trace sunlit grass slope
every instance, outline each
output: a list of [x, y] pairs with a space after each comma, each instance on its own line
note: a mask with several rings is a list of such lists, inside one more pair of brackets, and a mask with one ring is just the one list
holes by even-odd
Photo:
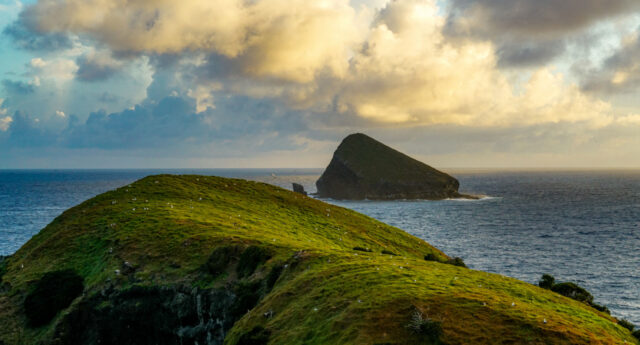
[[[271, 290], [229, 330], [225, 343], [236, 344], [242, 335], [259, 326], [270, 331], [269, 344], [421, 344], [429, 341], [407, 327], [416, 311], [442, 325], [441, 342], [448, 344], [609, 344], [636, 343], [635, 339], [611, 317], [581, 303], [521, 281], [424, 259], [429, 254], [446, 261], [446, 255], [422, 240], [363, 215], [266, 184], [214, 177], [161, 175], [148, 177], [128, 186], [100, 195], [65, 212], [20, 249], [8, 262], [3, 280], [11, 285], [10, 291], [0, 295], [0, 338], [8, 344], [33, 344], [51, 337], [56, 325], [68, 311], [64, 311], [47, 326], [34, 329], [26, 325], [21, 303], [31, 284], [46, 272], [64, 269], [76, 270], [85, 280], [84, 299], [96, 294], [108, 283], [124, 290], [134, 285], [153, 286], [192, 286], [204, 289], [223, 286], [243, 280], [250, 281], [265, 279], [275, 266], [283, 269]], [[240, 278], [230, 269], [218, 277], [203, 275], [202, 268], [215, 248], [235, 245], [264, 247], [272, 256], [248, 277]], [[125, 261], [135, 268], [135, 280], [116, 274]]]

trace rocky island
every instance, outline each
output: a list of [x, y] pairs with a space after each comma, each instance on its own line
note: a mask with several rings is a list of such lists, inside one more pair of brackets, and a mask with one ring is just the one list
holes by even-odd
[[337, 148], [329, 165], [316, 183], [318, 197], [342, 200], [361, 200], [365, 199], [376, 200], [417, 199], [438, 200], [452, 198], [477, 198], [472, 196], [463, 195], [458, 192], [459, 184], [458, 180], [443, 172], [439, 171], [388, 146], [364, 134], [358, 133], [347, 136]]
[[522, 281], [466, 268], [460, 260], [452, 259], [428, 243], [405, 232], [358, 213], [267, 184], [219, 177], [158, 175], [147, 177], [127, 186], [97, 196], [64, 212], [12, 255], [0, 262], [0, 345], [112, 344], [129, 345], [225, 344], [229, 345], [304, 344], [635, 344], [639, 343], [618, 320], [586, 303]]

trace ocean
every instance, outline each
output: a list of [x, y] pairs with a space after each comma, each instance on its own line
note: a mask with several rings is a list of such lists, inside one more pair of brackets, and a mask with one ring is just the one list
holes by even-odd
[[[608, 306], [614, 315], [640, 325], [640, 171], [532, 171], [448, 170], [461, 182], [461, 192], [488, 196], [479, 200], [408, 201], [366, 201], [350, 202], [327, 200], [332, 203], [355, 210], [402, 229], [429, 242], [449, 255], [462, 257], [469, 268], [502, 274], [535, 284], [544, 273], [555, 275], [557, 281], [573, 281], [586, 288], [594, 295], [596, 303]], [[291, 182], [302, 183], [309, 192], [315, 191], [314, 183], [321, 173], [322, 169], [240, 169], [184, 170], [0, 170], [0, 255], [10, 255], [63, 211], [93, 196], [132, 182], [147, 175], [163, 173], [212, 175], [250, 179], [274, 184], [291, 190]]]

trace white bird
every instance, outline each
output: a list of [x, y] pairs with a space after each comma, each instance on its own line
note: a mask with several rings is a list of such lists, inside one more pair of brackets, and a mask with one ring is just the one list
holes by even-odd
[[543, 321], [544, 324], [547, 324], [547, 320], [546, 317]]

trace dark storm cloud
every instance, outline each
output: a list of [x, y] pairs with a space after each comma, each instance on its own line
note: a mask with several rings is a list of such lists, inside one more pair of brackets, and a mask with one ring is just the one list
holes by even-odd
[[21, 95], [25, 95], [30, 94], [35, 92], [35, 88], [33, 85], [19, 81], [14, 81], [7, 79], [2, 80], [2, 85], [4, 89], [8, 94]]
[[67, 49], [72, 47], [72, 42], [66, 34], [62, 33], [40, 33], [30, 27], [23, 12], [16, 21], [4, 28], [2, 34], [10, 38], [11, 38], [15, 45], [23, 49], [37, 51], [50, 51]]
[[579, 37], [584, 34], [589, 27], [596, 22], [618, 16], [640, 11], [640, 0], [564, 0], [560, 1], [554, 0], [452, 0], [450, 12], [445, 32], [451, 37], [460, 36], [492, 40], [496, 43], [500, 66], [505, 67], [526, 67], [546, 64], [564, 52], [569, 41], [579, 42]]

